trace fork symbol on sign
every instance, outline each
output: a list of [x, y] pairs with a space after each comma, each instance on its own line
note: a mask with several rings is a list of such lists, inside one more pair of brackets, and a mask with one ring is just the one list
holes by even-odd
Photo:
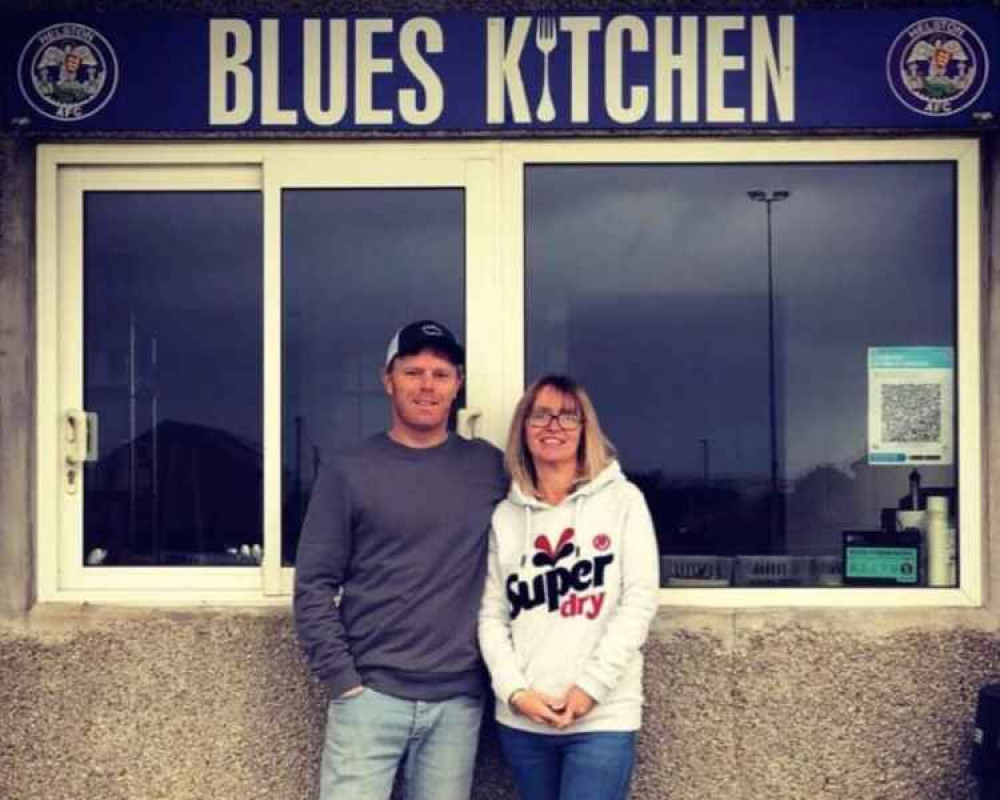
[[549, 85], [549, 56], [557, 45], [557, 37], [556, 18], [549, 16], [543, 16], [536, 19], [535, 40], [536, 47], [543, 54], [543, 84], [541, 98], [537, 108], [537, 119], [542, 122], [552, 122], [555, 118], [555, 111]]

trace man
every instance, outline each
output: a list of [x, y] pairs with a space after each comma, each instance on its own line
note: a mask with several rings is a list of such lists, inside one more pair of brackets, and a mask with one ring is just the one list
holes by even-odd
[[299, 637], [314, 673], [328, 686], [331, 695], [320, 777], [320, 800], [384, 800], [389, 797], [398, 764], [404, 763], [408, 800], [468, 800], [487, 681], [476, 643], [476, 621], [484, 581], [488, 529], [493, 507], [507, 492], [501, 453], [489, 443], [462, 439], [447, 430], [451, 410], [462, 383], [463, 350], [452, 334], [438, 322], [420, 321], [401, 328], [389, 343], [383, 378], [391, 409], [391, 428], [322, 467], [303, 528], [296, 565], [295, 613]]

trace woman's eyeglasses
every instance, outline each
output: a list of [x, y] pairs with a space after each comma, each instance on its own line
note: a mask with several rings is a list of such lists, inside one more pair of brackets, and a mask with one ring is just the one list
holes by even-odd
[[578, 412], [564, 411], [554, 413], [542, 410], [532, 410], [527, 417], [527, 422], [529, 426], [536, 428], [544, 428], [548, 426], [554, 419], [562, 430], [571, 431], [578, 429], [583, 423], [582, 417]]

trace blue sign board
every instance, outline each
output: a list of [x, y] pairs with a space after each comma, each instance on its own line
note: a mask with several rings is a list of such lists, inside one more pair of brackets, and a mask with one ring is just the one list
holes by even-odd
[[491, 132], [632, 129], [957, 129], [996, 125], [1000, 96], [991, 55], [1000, 52], [1000, 10], [986, 6], [935, 10], [815, 10], [786, 13], [572, 13], [495, 15], [487, 13], [312, 15], [206, 15], [155, 13], [24, 15], [5, 18], [0, 43], [4, 77], [0, 95], [0, 127], [27, 131], [286, 132]]

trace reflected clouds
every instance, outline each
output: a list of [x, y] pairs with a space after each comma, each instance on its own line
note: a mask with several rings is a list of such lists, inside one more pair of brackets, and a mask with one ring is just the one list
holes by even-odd
[[[588, 383], [628, 470], [653, 476], [646, 485], [702, 485], [708, 460], [711, 482], [758, 494], [768, 475], [767, 264], [765, 211], [746, 198], [748, 188], [781, 186], [792, 193], [773, 213], [778, 463], [785, 493], [808, 475], [856, 475], [852, 502], [843, 502], [843, 481], [836, 484], [847, 521], [859, 527], [877, 527], [881, 505], [894, 505], [906, 478], [897, 468], [857, 469], [867, 446], [867, 349], [871, 346], [956, 345], [955, 174], [949, 163], [847, 164], [776, 165], [531, 165], [526, 172], [526, 287], [528, 380], [548, 370], [568, 371]], [[800, 493], [793, 522], [807, 539], [834, 541], [820, 530], [826, 509], [803, 507]], [[931, 469], [938, 484], [954, 484], [953, 469]], [[810, 503], [823, 492], [809, 491]]]

